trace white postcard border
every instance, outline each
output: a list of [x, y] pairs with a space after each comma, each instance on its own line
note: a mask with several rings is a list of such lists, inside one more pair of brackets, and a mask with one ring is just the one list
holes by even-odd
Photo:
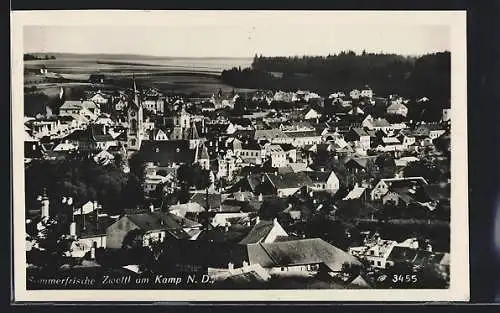
[[[469, 301], [469, 271], [467, 155], [466, 13], [462, 11], [311, 11], [306, 12], [298, 11], [174, 11], [19, 11], [11, 13], [12, 95], [11, 102], [12, 114], [11, 119], [12, 141], [13, 233], [14, 286], [13, 301], [57, 302], [94, 301], [366, 301]], [[450, 249], [451, 263], [450, 288], [445, 290], [410, 290], [382, 289], [360, 290], [154, 290], [26, 290], [26, 262], [24, 230], [21, 226], [25, 224], [24, 207], [23, 122], [23, 25], [87, 25], [116, 26], [125, 25], [158, 26], [188, 24], [193, 25], [240, 25], [251, 20], [257, 23], [319, 23], [340, 24], [365, 23], [403, 25], [449, 25], [451, 31], [452, 85], [451, 177], [451, 245]]]

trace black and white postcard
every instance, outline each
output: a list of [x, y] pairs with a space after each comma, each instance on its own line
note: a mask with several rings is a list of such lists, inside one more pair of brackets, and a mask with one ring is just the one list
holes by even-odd
[[469, 299], [466, 68], [466, 13], [461, 11], [148, 11], [27, 11], [12, 13], [12, 106], [14, 300], [19, 301], [375, 301], [465, 301]]

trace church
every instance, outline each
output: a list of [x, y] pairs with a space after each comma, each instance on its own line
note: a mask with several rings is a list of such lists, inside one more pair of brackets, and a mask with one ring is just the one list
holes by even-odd
[[135, 76], [133, 79], [133, 98], [128, 101], [127, 108], [127, 119], [128, 123], [127, 136], [127, 152], [132, 153], [140, 150], [141, 145], [144, 134], [143, 119], [143, 108], [140, 99], [135, 80]]

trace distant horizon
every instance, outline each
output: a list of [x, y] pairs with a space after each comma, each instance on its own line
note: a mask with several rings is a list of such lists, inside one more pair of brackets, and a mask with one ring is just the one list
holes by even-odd
[[[42, 55], [71, 55], [94, 56], [129, 56], [153, 58], [164, 58], [187, 59], [253, 59], [255, 55], [250, 56], [186, 56], [164, 55], [143, 54], [114, 52], [112, 53], [101, 52], [103, 53], [95, 52], [82, 53], [80, 52], [59, 52], [49, 51], [45, 52], [37, 51], [30, 51], [23, 54]], [[258, 53], [256, 55], [269, 58], [276, 57], [326, 57], [330, 55], [337, 55], [342, 52], [347, 52], [351, 51], [356, 53], [357, 57], [363, 53], [348, 49], [327, 54], [305, 54], [301, 55], [297, 54], [293, 55], [266, 55]], [[406, 54], [393, 52], [379, 51], [380, 52], [364, 51], [368, 54], [391, 55], [396, 55], [406, 57], [419, 57], [426, 55], [440, 53], [451, 53], [450, 50], [441, 50], [431, 51], [420, 54]]]

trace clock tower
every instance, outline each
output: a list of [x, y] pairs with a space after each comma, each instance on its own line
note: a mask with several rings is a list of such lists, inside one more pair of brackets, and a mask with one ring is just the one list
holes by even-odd
[[127, 150], [130, 152], [138, 151], [141, 146], [141, 142], [144, 134], [143, 123], [143, 110], [136, 84], [134, 76], [133, 79], [133, 99], [129, 100], [127, 108], [127, 119], [128, 123], [127, 136]]

